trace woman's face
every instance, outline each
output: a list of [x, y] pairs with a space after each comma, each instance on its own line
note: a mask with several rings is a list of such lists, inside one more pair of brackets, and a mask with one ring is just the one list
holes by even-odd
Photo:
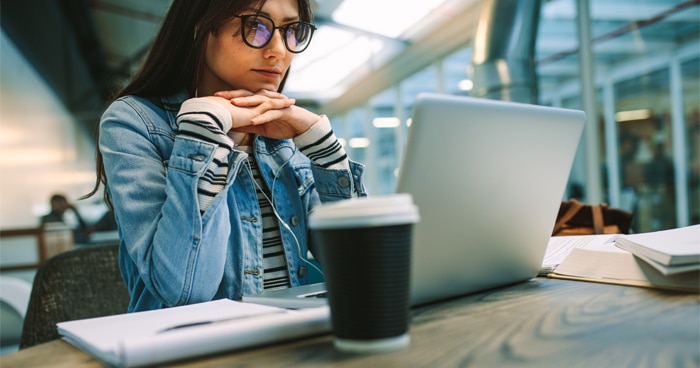
[[[247, 46], [244, 42], [241, 35], [241, 18], [234, 18], [219, 28], [218, 32], [209, 34], [207, 40], [204, 71], [198, 86], [198, 96], [211, 95], [217, 91], [243, 89], [253, 92], [263, 89], [276, 92], [292, 60], [294, 54], [286, 49], [280, 30], [275, 30], [270, 42], [262, 48], [258, 49]], [[285, 25], [299, 20], [299, 16], [297, 0], [267, 0], [259, 13], [270, 17], [277, 27]], [[250, 9], [238, 15], [255, 14], [256, 9]]]

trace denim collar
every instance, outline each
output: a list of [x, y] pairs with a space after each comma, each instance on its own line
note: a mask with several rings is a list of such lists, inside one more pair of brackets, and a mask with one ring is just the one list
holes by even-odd
[[190, 97], [186, 90], [183, 90], [173, 95], [162, 97], [160, 99], [163, 107], [166, 114], [168, 123], [173, 130], [173, 131], [177, 131], [178, 128], [177, 123], [177, 115], [179, 111], [181, 105], [184, 101]]

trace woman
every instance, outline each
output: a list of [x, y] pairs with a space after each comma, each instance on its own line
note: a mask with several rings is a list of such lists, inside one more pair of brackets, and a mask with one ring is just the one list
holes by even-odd
[[313, 34], [311, 9], [307, 0], [174, 0], [144, 65], [102, 116], [98, 152], [98, 184], [105, 183], [107, 198], [112, 205], [120, 233], [120, 267], [131, 297], [129, 312], [202, 302], [221, 298], [240, 299], [243, 294], [306, 284], [308, 276], [306, 216], [319, 203], [367, 195], [362, 184], [363, 166], [350, 161], [332, 131], [328, 119], [296, 106], [294, 100], [280, 94], [294, 54], [304, 51]]

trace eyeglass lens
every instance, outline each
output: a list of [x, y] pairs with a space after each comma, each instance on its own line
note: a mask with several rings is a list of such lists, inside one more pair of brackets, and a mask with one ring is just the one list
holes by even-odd
[[[251, 15], [247, 16], [242, 16], [244, 39], [251, 47], [261, 48], [267, 45], [272, 37], [272, 31], [276, 28], [273, 22], [267, 17], [256, 15]], [[308, 45], [314, 28], [310, 24], [299, 22], [291, 23], [279, 28], [283, 30], [285, 46], [292, 52], [302, 52]]]

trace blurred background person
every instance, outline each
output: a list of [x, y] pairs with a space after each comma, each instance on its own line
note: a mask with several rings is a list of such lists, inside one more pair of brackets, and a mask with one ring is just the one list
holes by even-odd
[[73, 229], [74, 237], [76, 243], [85, 243], [89, 242], [92, 227], [87, 224], [74, 205], [68, 201], [65, 195], [61, 194], [55, 194], [51, 196], [50, 203], [51, 211], [47, 214], [41, 217], [41, 224], [44, 225], [48, 223], [62, 223]]

